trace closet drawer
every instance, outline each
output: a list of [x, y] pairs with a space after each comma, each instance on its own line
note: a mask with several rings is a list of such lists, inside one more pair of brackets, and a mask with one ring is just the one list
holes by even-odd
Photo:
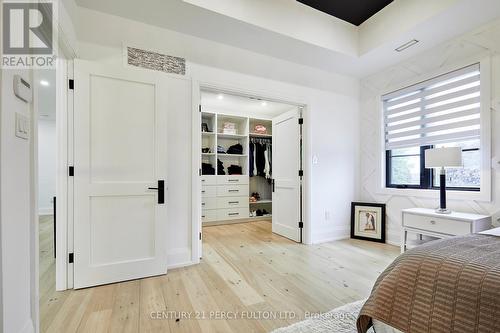
[[249, 205], [249, 201], [248, 196], [241, 196], [239, 197], [218, 197], [217, 200], [217, 209], [238, 208], [245, 208], [245, 206], [248, 210]]
[[471, 233], [471, 223], [469, 222], [444, 218], [410, 214], [405, 213], [403, 220], [403, 226], [408, 227], [425, 230], [433, 232], [441, 233], [451, 235], [465, 235]]
[[202, 198], [202, 205], [201, 203], [202, 209], [216, 209], [217, 207], [217, 198], [215, 197], [206, 197]]
[[213, 176], [201, 176], [201, 184], [204, 185], [216, 185], [217, 183], [217, 181], [216, 176], [212, 175]]
[[203, 209], [202, 212], [202, 222], [209, 222], [216, 221], [217, 219], [217, 210], [207, 210]]
[[249, 178], [248, 176], [236, 175], [230, 175], [226, 176], [217, 176], [217, 184], [220, 185], [234, 185], [245, 184], [249, 184]]
[[215, 186], [202, 186], [201, 195], [202, 193], [202, 198], [205, 197], [215, 197], [217, 193], [217, 187]]
[[218, 209], [217, 212], [217, 220], [229, 220], [247, 218], [249, 217], [249, 212], [248, 208], [234, 208], [232, 209]]
[[248, 196], [249, 194], [249, 186], [247, 185], [218, 185], [217, 188], [217, 196]]

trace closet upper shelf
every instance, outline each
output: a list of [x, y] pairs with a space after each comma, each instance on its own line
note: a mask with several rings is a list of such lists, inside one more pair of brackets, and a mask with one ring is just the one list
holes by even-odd
[[247, 138], [247, 135], [237, 134], [233, 134], [219, 133], [217, 134], [219, 138], [237, 139], [242, 139]]
[[270, 138], [272, 137], [272, 134], [267, 134], [253, 133], [249, 133], [249, 136], [252, 137]]

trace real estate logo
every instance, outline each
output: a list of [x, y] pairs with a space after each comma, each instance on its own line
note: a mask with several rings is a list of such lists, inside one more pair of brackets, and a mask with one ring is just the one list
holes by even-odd
[[2, 56], [2, 68], [54, 68], [56, 64], [57, 41], [55, 24], [56, 10], [56, 3], [52, 1], [7, 1], [2, 2], [3, 9], [2, 26], [3, 53]]

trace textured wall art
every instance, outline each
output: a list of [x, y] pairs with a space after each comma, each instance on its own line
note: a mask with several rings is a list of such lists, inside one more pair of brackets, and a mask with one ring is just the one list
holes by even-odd
[[186, 62], [184, 58], [176, 57], [162, 54], [154, 52], [131, 47], [127, 47], [127, 63], [130, 65], [144, 68], [154, 70], [161, 71], [174, 74], [185, 75], [186, 69]]

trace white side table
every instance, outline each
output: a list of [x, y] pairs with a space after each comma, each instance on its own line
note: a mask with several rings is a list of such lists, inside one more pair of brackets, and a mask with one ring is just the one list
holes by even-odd
[[420, 208], [402, 209], [402, 228], [401, 253], [405, 252], [407, 247], [407, 238], [408, 232], [418, 234], [421, 240], [423, 235], [439, 238], [444, 238], [480, 232], [486, 230], [491, 229], [491, 216], [456, 212], [449, 214], [441, 214], [437, 213], [432, 209]]

